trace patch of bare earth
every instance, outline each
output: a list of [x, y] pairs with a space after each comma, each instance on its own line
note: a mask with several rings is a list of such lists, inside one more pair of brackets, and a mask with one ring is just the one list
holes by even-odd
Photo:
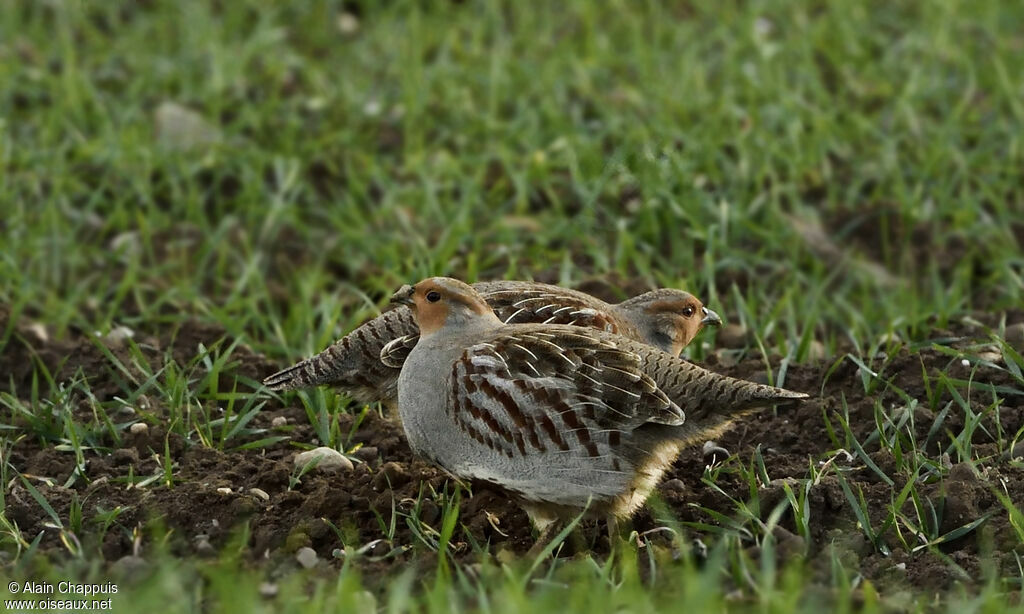
[[[181, 556], [212, 554], [247, 525], [245, 548], [254, 563], [273, 569], [297, 565], [294, 553], [306, 546], [315, 550], [322, 565], [341, 565], [341, 557], [359, 550], [358, 564], [371, 584], [411, 565], [431, 566], [436, 559], [427, 544], [441, 524], [444, 500], [456, 489], [446, 474], [411, 455], [400, 426], [370, 410], [351, 409], [335, 416], [354, 467], [332, 473], [313, 471], [298, 477], [292, 460], [302, 444], [318, 444], [303, 407], [297, 400], [285, 406], [271, 400], [249, 425], [265, 432], [228, 442], [226, 449], [272, 434], [287, 439], [256, 450], [214, 449], [170, 431], [160, 420], [168, 411], [157, 402], [144, 409], [151, 425], [145, 431], [125, 429], [120, 447], [108, 438], [87, 452], [83, 476], [71, 481], [76, 457], [33, 434], [13, 441], [8, 462], [27, 477], [63, 519], [76, 499], [81, 503], [87, 529], [79, 539], [111, 563], [134, 553], [146, 557], [148, 543], [135, 541], [133, 530], [157, 521], [172, 530], [171, 551]], [[905, 551], [891, 531], [883, 538], [893, 554], [883, 555], [864, 535], [833, 471], [810, 488], [810, 540], [799, 537], [791, 511], [782, 516], [777, 556], [821, 559], [809, 568], [827, 570], [831, 547], [875, 584], [939, 591], [954, 581], [977, 582], [988, 563], [1010, 576], [1021, 546], [995, 493], [1000, 488], [1018, 503], [1024, 500], [1024, 468], [1000, 456], [992, 437], [1000, 430], [1011, 438], [1024, 426], [1024, 391], [1003, 394], [998, 427], [988, 411], [974, 435], [974, 454], [987, 459], [980, 475], [966, 465], [953, 466], [946, 477], [921, 483], [918, 490], [936, 510], [942, 533], [992, 514], [979, 528], [941, 546], [941, 553]], [[849, 359], [833, 370], [832, 363], [789, 366], [785, 386], [814, 396], [799, 407], [744, 419], [716, 442], [747, 465], [759, 446], [770, 481], [758, 491], [762, 519], [785, 498], [784, 483], [798, 491], [811, 463], [818, 465], [835, 450], [824, 420], [839, 434], [844, 398], [852, 431], [862, 443], [875, 428], [876, 399], [890, 412], [899, 412], [907, 403], [888, 386], [866, 394], [859, 368]], [[124, 375], [86, 334], [53, 340], [37, 328], [18, 321], [0, 356], [0, 390], [26, 400], [30, 394], [33, 370], [44, 364], [58, 382], [83, 376], [99, 403], [126, 396]], [[524, 554], [533, 542], [527, 517], [497, 489], [476, 483], [461, 498], [455, 555], [468, 561], [477, 556], [474, 545]], [[904, 347], [874, 364], [881, 376], [914, 398], [925, 400], [941, 374], [973, 382], [969, 401], [978, 413], [993, 402], [990, 385], [1017, 390], [1006, 371], [983, 367], [973, 371], [957, 359], [930, 348], [913, 353]], [[735, 509], [729, 499], [750, 500], [748, 483], [735, 471], [723, 470], [715, 481], [724, 494], [701, 483], [706, 461], [699, 447], [684, 451], [657, 493], [676, 520], [717, 524], [703, 508], [725, 512]], [[891, 455], [874, 442], [864, 445], [873, 462], [896, 483], [892, 486], [859, 458], [836, 455], [854, 492], [862, 491], [874, 526], [879, 527], [897, 493], [912, 476], [902, 474]], [[223, 329], [196, 321], [171, 331], [137, 331], [135, 340], [153, 368], [168, 360], [188, 365], [200, 345], [228, 344]], [[18, 480], [8, 484], [6, 516], [30, 539], [43, 532], [40, 548], [58, 557], [64, 549], [45, 512]], [[918, 441], [927, 443], [929, 456], [937, 457], [964, 424], [965, 415], [954, 402], [939, 433], [928, 434], [937, 412], [954, 397], [945, 389], [937, 394], [936, 408], [919, 405], [914, 412]], [[231, 356], [236, 365], [222, 377], [221, 390], [230, 390], [237, 375], [257, 381], [280, 367], [240, 344]], [[729, 375], [764, 381], [764, 361], [750, 351], [727, 368], [712, 355], [706, 367]], [[647, 508], [634, 519], [633, 526], [654, 547], [672, 547]], [[964, 327], [934, 334], [956, 348], [985, 340], [983, 328]], [[144, 487], [131, 487], [127, 478], [162, 474], [168, 456], [174, 473], [170, 486], [161, 478]], [[584, 527], [584, 545], [600, 553], [608, 549], [599, 526]], [[74, 415], [85, 425], [96, 421], [89, 399], [81, 398]], [[91, 519], [121, 508], [105, 533]], [[110, 350], [125, 365], [134, 364], [127, 348], [111, 343]], [[116, 422], [138, 421], [140, 414], [112, 413]], [[0, 330], [8, 329], [9, 315], [0, 310]], [[22, 419], [6, 414], [0, 421], [18, 426]], [[692, 537], [714, 538], [694, 530]]]

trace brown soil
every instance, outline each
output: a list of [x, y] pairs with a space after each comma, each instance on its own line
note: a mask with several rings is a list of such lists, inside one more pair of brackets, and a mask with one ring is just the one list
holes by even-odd
[[[150, 397], [139, 397], [131, 409], [108, 409], [114, 422], [124, 425], [120, 446], [105, 434], [85, 454], [84, 476], [73, 480], [75, 456], [34, 434], [12, 441], [8, 461], [43, 495], [66, 523], [74, 501], [81, 502], [85, 521], [80, 540], [111, 564], [131, 554], [147, 557], [154, 525], [171, 529], [170, 549], [177, 555], [207, 555], [234, 539], [242, 539], [253, 564], [265, 565], [269, 573], [296, 565], [295, 551], [311, 546], [326, 564], [340, 565], [343, 552], [361, 550], [357, 563], [370, 583], [411, 564], [429, 567], [437, 560], [429, 546], [431, 530], [440, 530], [444, 500], [456, 491], [447, 475], [410, 455], [400, 426], [381, 416], [379, 408], [352, 408], [335, 416], [338, 431], [355, 465], [353, 471], [330, 474], [314, 471], [295, 480], [292, 457], [301, 448], [318, 443], [300, 400], [270, 401], [248, 426], [264, 431], [231, 440], [221, 451], [168, 431], [168, 409]], [[1004, 387], [998, 418], [987, 412], [973, 438], [974, 457], [983, 459], [981, 474], [961, 463], [919, 484], [923, 504], [934, 506], [940, 535], [991, 513], [981, 527], [934, 550], [906, 551], [891, 529], [881, 540], [893, 553], [885, 556], [861, 532], [834, 470], [810, 487], [810, 540], [800, 537], [791, 511], [782, 515], [777, 557], [807, 556], [815, 562], [809, 569], [829, 570], [830, 550], [879, 586], [942, 590], [955, 582], [978, 583], [987, 564], [1012, 577], [1021, 546], [995, 493], [1004, 489], [1017, 504], [1024, 502], [1024, 467], [1001, 455], [992, 438], [1000, 428], [1010, 441], [1024, 428], [1024, 394], [1005, 371], [983, 367], [973, 372], [958, 359], [924, 345], [921, 352], [902, 347], [871, 365], [892, 384], [918, 400], [937, 390], [939, 375], [975, 382], [968, 399], [977, 413], [993, 403], [989, 384]], [[717, 491], [702, 482], [706, 461], [699, 446], [683, 452], [657, 494], [670, 516], [684, 523], [720, 524], [709, 511], [734, 512], [736, 501], [751, 502], [748, 484], [739, 469], [750, 466], [758, 445], [770, 480], [756, 495], [762, 520], [785, 498], [784, 484], [799, 492], [813, 467], [834, 456], [854, 493], [862, 492], [875, 528], [909, 477], [896, 471], [896, 461], [875, 442], [865, 443], [866, 454], [896, 483], [893, 488], [861, 459], [835, 452], [825, 418], [842, 443], [844, 402], [852, 431], [862, 443], [875, 428], [875, 400], [893, 414], [906, 404], [891, 386], [866, 394], [858, 367], [850, 360], [790, 366], [784, 385], [816, 397], [799, 407], [742, 421], [716, 443], [736, 456], [717, 469]], [[31, 395], [33, 374], [42, 364], [58, 383], [85, 377], [98, 403], [127, 398], [137, 388], [100, 348], [102, 343], [83, 334], [53, 341], [23, 321], [14, 323], [0, 306], [0, 329], [13, 332], [0, 357], [0, 391], [26, 401]], [[523, 554], [533, 542], [526, 515], [491, 486], [475, 484], [461, 494], [455, 557], [474, 561], [479, 548]], [[135, 335], [142, 359], [158, 370], [168, 359], [187, 368], [200, 345], [229, 347], [222, 327], [194, 321], [179, 328]], [[19, 480], [8, 482], [6, 515], [31, 540], [42, 531], [41, 549], [59, 557], [64, 547], [48, 516]], [[940, 387], [934, 407], [918, 406], [913, 412], [918, 440], [927, 443], [929, 456], [938, 459], [965, 422], [964, 412], [954, 400], [940, 432], [928, 434], [935, 416], [954, 396]], [[753, 351], [723, 350], [708, 359], [708, 368], [735, 376], [764, 381], [764, 361]], [[231, 390], [237, 377], [257, 380], [279, 368], [240, 343], [231, 355], [235, 364], [221, 376], [220, 390]], [[960, 325], [956, 330], [933, 333], [947, 345], [981, 352], [974, 338], [986, 342], [984, 329]], [[649, 509], [640, 512], [632, 524], [653, 548], [672, 548], [664, 532], [650, 531], [664, 524]], [[81, 424], [98, 424], [93, 401], [73, 391], [70, 410]], [[609, 547], [598, 526], [590, 524], [575, 545], [604, 553]], [[172, 486], [159, 479], [144, 487], [128, 488], [127, 478], [162, 474], [168, 452], [173, 470]], [[129, 349], [107, 342], [113, 355], [133, 374], [141, 373]], [[286, 439], [265, 448], [241, 452], [230, 448], [274, 434]], [[93, 519], [120, 506], [121, 510], [104, 533]], [[24, 426], [26, 421], [3, 406], [0, 422]], [[717, 538], [709, 532], [687, 528], [687, 537], [710, 543]], [[146, 421], [148, 432], [132, 434], [127, 424]], [[1024, 313], [1011, 313], [1007, 322], [1024, 321]], [[760, 556], [754, 540], [749, 541], [749, 554]], [[974, 316], [994, 325], [996, 316]]]

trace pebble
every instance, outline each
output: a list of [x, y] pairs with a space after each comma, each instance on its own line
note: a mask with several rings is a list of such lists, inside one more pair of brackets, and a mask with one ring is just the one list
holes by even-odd
[[132, 338], [135, 336], [135, 332], [130, 328], [123, 326], [117, 326], [107, 333], [104, 338], [105, 344], [109, 347], [121, 348], [125, 346], [127, 340]]
[[983, 351], [978, 354], [978, 358], [983, 361], [989, 362], [995, 364], [999, 364], [1003, 358], [1001, 353], [997, 351]]
[[810, 362], [821, 362], [828, 358], [827, 350], [824, 344], [817, 340], [812, 340], [808, 346], [807, 355], [807, 360]]
[[948, 474], [947, 479], [950, 481], [957, 481], [969, 484], [977, 483], [979, 480], [977, 473], [970, 463], [964, 462], [952, 466]]
[[400, 486], [409, 481], [410, 477], [404, 466], [396, 462], [388, 462], [381, 467], [374, 479], [374, 487], [378, 490], [383, 490]]
[[739, 358], [743, 351], [738, 351], [721, 348], [714, 351], [714, 353], [717, 363], [724, 368], [730, 368], [736, 366], [739, 362]]
[[148, 433], [149, 428], [147, 424], [143, 422], [138, 422], [133, 424], [129, 428], [129, 432], [133, 435], [144, 435]]
[[39, 322], [34, 322], [26, 327], [28, 332], [32, 333], [40, 342], [47, 343], [50, 338], [45, 326]]
[[209, 122], [200, 114], [175, 102], [165, 101], [158, 106], [154, 113], [154, 119], [156, 138], [163, 145], [173, 149], [186, 150], [215, 143], [221, 140], [220, 130]]
[[277, 596], [279, 589], [278, 585], [276, 583], [268, 582], [262, 582], [259, 586], [258, 590], [261, 597], [266, 599], [270, 599]]
[[1024, 458], [1024, 441], [1019, 441], [1009, 450], [1003, 455], [1006, 460], [1014, 460], [1020, 458]]
[[722, 348], [741, 348], [747, 346], [749, 342], [749, 335], [746, 328], [737, 324], [727, 324], [718, 331], [716, 338], [717, 345]]
[[133, 447], [128, 448], [121, 448], [114, 450], [111, 456], [113, 463], [118, 466], [125, 465], [133, 465], [139, 462], [139, 456], [138, 451]]
[[1024, 353], [1024, 322], [1021, 322], [1006, 326], [1004, 337], [1005, 341], [1019, 353]]
[[249, 492], [256, 497], [264, 501], [270, 501], [270, 495], [265, 491], [259, 488], [250, 488]]
[[686, 490], [686, 486], [684, 482], [678, 478], [674, 478], [661, 483], [661, 489], [668, 491], [672, 491], [683, 492]]
[[233, 492], [231, 488], [225, 487], [220, 487], [215, 490], [220, 494], [223, 495], [229, 495], [233, 494]]
[[377, 600], [373, 593], [367, 590], [363, 590], [356, 594], [355, 597], [356, 605], [354, 609], [357, 612], [369, 613], [378, 611]]
[[366, 462], [371, 462], [377, 459], [379, 452], [377, 447], [373, 446], [364, 446], [353, 452], [355, 457]]
[[301, 469], [315, 459], [319, 460], [311, 470], [330, 472], [349, 471], [354, 470], [354, 465], [349, 459], [333, 448], [322, 446], [296, 455], [294, 459], [294, 464], [297, 469]]
[[216, 554], [216, 552], [209, 540], [208, 535], [201, 534], [194, 537], [195, 545], [195, 549], [197, 553], [203, 556], [210, 556]]
[[354, 15], [347, 12], [343, 12], [337, 16], [337, 25], [338, 29], [342, 34], [351, 35], [355, 33], [359, 30], [360, 24], [358, 18]]
[[432, 501], [428, 499], [424, 499], [420, 505], [420, 512], [419, 517], [422, 522], [432, 526], [441, 516], [439, 507]]
[[116, 576], [131, 578], [138, 578], [145, 574], [148, 569], [149, 565], [147, 561], [141, 557], [133, 555], [125, 555], [113, 563], [111, 568]]
[[298, 563], [304, 568], [309, 569], [313, 567], [317, 564], [318, 558], [317, 553], [311, 547], [301, 547], [296, 553], [295, 557]]
[[730, 456], [728, 450], [720, 446], [715, 441], [709, 440], [704, 443], [702, 450], [703, 458], [705, 465], [714, 465], [723, 461]]
[[288, 421], [286, 417], [282, 416], [277, 416], [272, 419], [271, 426], [276, 428], [277, 427], [282, 427], [287, 425]]

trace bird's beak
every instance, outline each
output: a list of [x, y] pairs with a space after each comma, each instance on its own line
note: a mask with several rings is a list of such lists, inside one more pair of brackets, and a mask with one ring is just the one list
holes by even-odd
[[722, 326], [722, 320], [720, 316], [715, 312], [705, 307], [703, 307], [704, 316], [701, 321], [701, 324], [705, 325]]
[[413, 298], [414, 288], [407, 284], [399, 288], [391, 297], [389, 302], [392, 304], [399, 304], [413, 306], [414, 304]]

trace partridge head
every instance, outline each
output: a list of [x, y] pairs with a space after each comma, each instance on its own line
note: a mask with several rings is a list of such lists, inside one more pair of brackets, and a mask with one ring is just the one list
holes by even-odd
[[398, 410], [411, 448], [457, 477], [489, 481], [511, 492], [541, 529], [587, 509], [589, 513], [628, 517], [641, 505], [683, 446], [715, 435], [738, 417], [759, 407], [795, 402], [807, 395], [718, 375], [647, 344], [603, 330], [559, 324], [505, 324], [474, 288], [450, 278], [431, 278], [397, 290], [392, 300], [412, 307], [421, 335], [403, 364], [398, 381]]
[[[614, 305], [579, 291], [529, 281], [493, 281], [476, 283], [473, 287], [501, 319], [508, 323], [557, 323], [600, 329], [645, 342], [678, 356], [704, 325], [720, 325], [720, 318], [689, 293], [673, 289], [658, 289]], [[316, 385], [333, 385], [341, 388], [360, 402], [382, 401], [393, 403], [397, 396], [397, 381], [400, 368], [409, 352], [417, 344], [419, 331], [410, 307], [400, 306], [365, 323], [320, 353], [266, 378], [263, 383], [271, 389], [281, 391]]]

